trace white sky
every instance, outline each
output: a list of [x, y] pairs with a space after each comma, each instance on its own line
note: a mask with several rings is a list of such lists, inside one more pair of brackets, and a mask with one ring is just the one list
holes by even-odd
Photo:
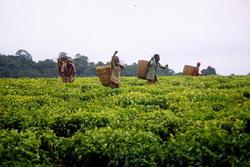
[[131, 64], [141, 59], [150, 59], [152, 55], [156, 53], [160, 54], [162, 65], [167, 64], [176, 72], [180, 72], [185, 64], [195, 65], [198, 60], [202, 63], [201, 69], [205, 69], [209, 65], [215, 68], [217, 73], [224, 75], [235, 74], [245, 74], [250, 73], [250, 0], [0, 0], [0, 53], [5, 54], [13, 54], [20, 49], [24, 49], [31, 53], [34, 61], [56, 58], [59, 52], [63, 51], [67, 52], [69, 56], [73, 57], [78, 53], [83, 54], [88, 57], [90, 61], [96, 62], [101, 61], [105, 62], [110, 61], [112, 55], [115, 50], [119, 51], [118, 56], [127, 64]]

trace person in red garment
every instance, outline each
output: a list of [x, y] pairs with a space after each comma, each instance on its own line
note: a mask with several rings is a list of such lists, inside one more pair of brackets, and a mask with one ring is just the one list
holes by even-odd
[[198, 62], [196, 67], [194, 68], [193, 72], [193, 76], [199, 76], [200, 75], [199, 70], [199, 68], [201, 64], [202, 63]]
[[63, 75], [61, 75], [63, 79], [63, 82], [73, 82], [74, 80], [74, 74], [76, 73], [76, 69], [74, 64], [71, 59], [66, 60], [63, 64], [61, 70], [61, 74]]

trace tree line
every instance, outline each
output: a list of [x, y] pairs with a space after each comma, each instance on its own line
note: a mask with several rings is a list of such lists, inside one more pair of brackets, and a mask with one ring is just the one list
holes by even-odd
[[[12, 78], [25, 77], [57, 77], [58, 75], [57, 66], [57, 62], [53, 61], [52, 59], [48, 59], [41, 61], [36, 62], [32, 60], [32, 55], [28, 52], [24, 50], [18, 50], [15, 55], [8, 55], [0, 54], [0, 77], [8, 77]], [[77, 69], [76, 75], [84, 77], [85, 76], [96, 76], [96, 67], [109, 64], [110, 62], [104, 63], [100, 61], [96, 63], [89, 61], [88, 57], [80, 54], [76, 54], [74, 58], [72, 59]], [[133, 63], [130, 65], [126, 65], [126, 68], [122, 72], [122, 76], [135, 76], [137, 68], [137, 63]], [[157, 71], [158, 75], [167, 76], [180, 75], [183, 73], [175, 73], [175, 71], [171, 69], [160, 69]], [[202, 75], [209, 75], [216, 74], [215, 69], [209, 66], [207, 69], [200, 70]]]

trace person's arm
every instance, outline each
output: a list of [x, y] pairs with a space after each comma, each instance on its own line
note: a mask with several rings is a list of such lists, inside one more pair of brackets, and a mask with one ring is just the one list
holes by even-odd
[[160, 68], [164, 69], [168, 68], [168, 67], [167, 63], [166, 66], [163, 66], [159, 63], [158, 63]]
[[64, 62], [61, 67], [61, 73], [64, 73], [64, 69], [66, 65]]
[[153, 59], [155, 58], [151, 58], [148, 64], [148, 67], [151, 67], [153, 64], [155, 60]]
[[114, 62], [114, 58], [118, 52], [119, 51], [115, 51], [114, 55], [112, 56], [111, 63], [111, 68], [112, 70], [115, 65]]
[[64, 73], [65, 71], [64, 72], [66, 64], [64, 63], [63, 63], [60, 71], [61, 73], [61, 75], [60, 76], [65, 79], [66, 78]]
[[119, 63], [119, 65], [121, 68], [122, 69], [126, 68], [125, 67], [125, 66]]
[[117, 51], [115, 51], [113, 57], [119, 52]]

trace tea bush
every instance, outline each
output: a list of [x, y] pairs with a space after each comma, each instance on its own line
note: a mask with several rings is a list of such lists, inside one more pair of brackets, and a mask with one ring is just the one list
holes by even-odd
[[250, 166], [250, 85], [250, 76], [217, 76], [195, 77], [173, 76], [169, 77], [159, 77], [159, 83], [150, 86], [144, 80], [140, 80], [134, 77], [121, 77], [122, 84], [119, 89], [112, 89], [101, 86], [98, 78], [76, 78], [74, 83], [68, 84], [62, 83], [59, 78], [44, 78], [0, 79], [0, 166], [113, 166], [117, 167], [124, 166], [225, 166]]

